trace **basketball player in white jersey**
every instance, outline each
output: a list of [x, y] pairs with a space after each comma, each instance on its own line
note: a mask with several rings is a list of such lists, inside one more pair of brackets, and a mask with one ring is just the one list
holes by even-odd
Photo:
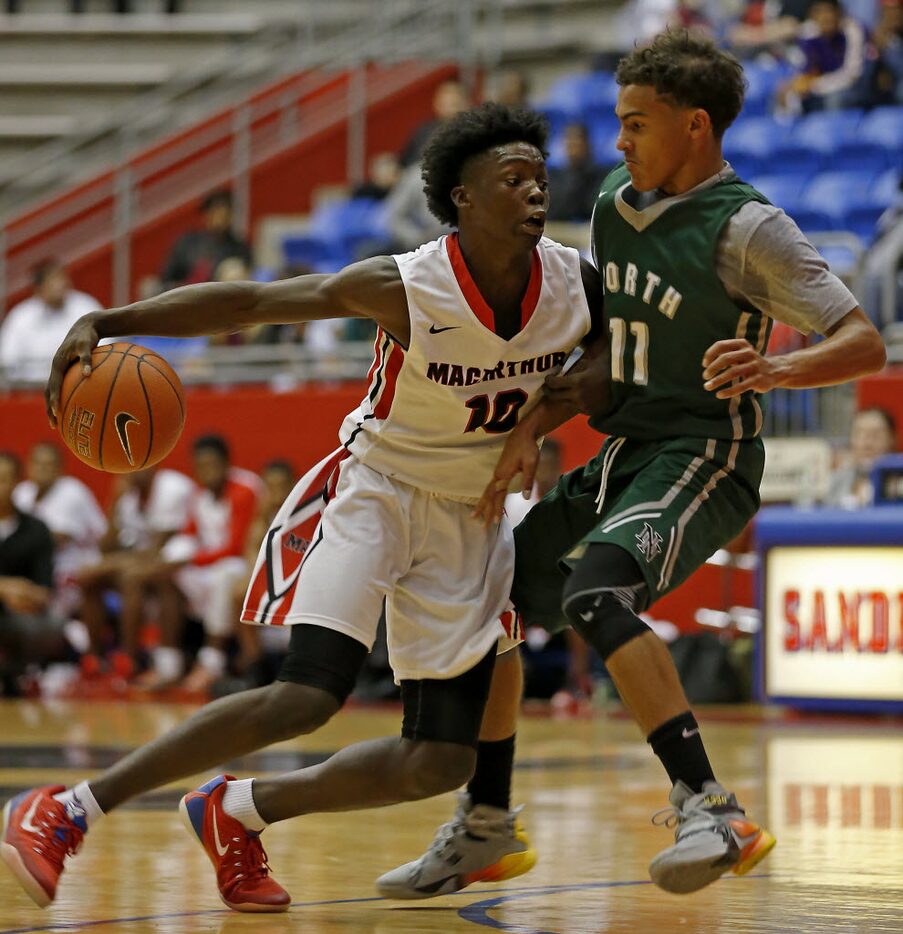
[[[544, 160], [545, 127], [538, 115], [490, 103], [458, 116], [440, 128], [423, 158], [424, 186], [432, 211], [457, 231], [406, 255], [365, 260], [334, 275], [313, 275], [267, 284], [236, 282], [194, 285], [79, 320], [57, 353], [47, 390], [48, 414], [55, 423], [62, 375], [73, 360], [86, 369], [99, 338], [125, 334], [184, 336], [226, 332], [253, 325], [366, 315], [380, 327], [365, 401], [341, 426], [342, 448], [297, 486], [266, 537], [242, 618], [293, 625], [289, 652], [276, 684], [224, 698], [200, 710], [172, 732], [133, 752], [90, 783], [27, 790], [6, 804], [0, 854], [38, 905], [52, 902], [67, 854], [75, 853], [91, 823], [130, 797], [265, 746], [319, 728], [344, 704], [375, 634], [382, 601], [386, 601], [390, 658], [401, 687], [404, 711], [401, 736], [353, 744], [321, 764], [272, 779], [237, 781], [222, 775], [182, 799], [181, 811], [216, 868], [220, 897], [233, 909], [251, 911], [285, 911], [291, 897], [270, 875], [258, 835], [270, 823], [305, 813], [373, 807], [430, 796], [457, 788], [470, 777], [513, 572], [513, 542], [507, 525], [487, 530], [470, 515], [520, 414], [537, 400], [545, 374], [595, 334], [603, 300], [597, 274], [576, 252], [541, 237], [549, 198]], [[314, 530], [304, 526], [310, 508], [326, 501]], [[517, 872], [533, 865], [528, 855]]]

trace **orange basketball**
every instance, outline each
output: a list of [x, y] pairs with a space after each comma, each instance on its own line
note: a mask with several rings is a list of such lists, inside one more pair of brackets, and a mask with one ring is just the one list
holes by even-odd
[[153, 351], [127, 341], [97, 347], [92, 354], [92, 372], [86, 377], [76, 361], [65, 374], [61, 389], [58, 425], [65, 444], [83, 462], [95, 468], [113, 473], [126, 473], [147, 468], [162, 460], [173, 448], [183, 428], [185, 411], [183, 391], [179, 377], [165, 360]]

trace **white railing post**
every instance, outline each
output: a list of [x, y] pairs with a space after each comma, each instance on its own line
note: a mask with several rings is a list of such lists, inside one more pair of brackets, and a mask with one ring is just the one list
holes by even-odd
[[116, 172], [114, 182], [112, 297], [114, 306], [121, 306], [129, 303], [131, 295], [130, 245], [133, 217], [132, 205], [133, 193], [131, 170], [127, 162], [123, 161]]
[[235, 110], [233, 117], [232, 174], [232, 186], [234, 221], [236, 227], [244, 237], [248, 237], [250, 224], [250, 169], [251, 161], [250, 106], [245, 102]]
[[366, 176], [367, 76], [367, 63], [363, 60], [350, 70], [347, 87], [347, 133], [346, 170], [349, 185], [357, 185], [364, 181]]

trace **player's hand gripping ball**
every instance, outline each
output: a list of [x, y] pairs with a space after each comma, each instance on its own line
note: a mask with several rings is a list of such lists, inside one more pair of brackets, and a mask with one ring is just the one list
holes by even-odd
[[171, 451], [180, 436], [184, 423], [185, 409], [183, 389], [177, 374], [161, 356], [136, 344], [118, 342], [94, 348], [91, 359], [92, 372], [86, 376], [77, 361], [66, 370], [60, 395], [58, 425], [65, 444], [82, 461], [97, 469], [113, 473], [126, 473], [145, 469], [159, 462]]

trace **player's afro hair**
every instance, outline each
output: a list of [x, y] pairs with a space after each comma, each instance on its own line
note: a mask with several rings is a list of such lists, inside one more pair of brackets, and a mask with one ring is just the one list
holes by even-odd
[[468, 160], [492, 148], [514, 142], [523, 142], [535, 146], [545, 158], [548, 133], [548, 126], [543, 116], [535, 111], [489, 102], [460, 113], [443, 123], [432, 135], [422, 157], [421, 170], [428, 206], [432, 214], [443, 223], [453, 227], [458, 223], [457, 210], [451, 198], [451, 190], [461, 184], [462, 171]]

